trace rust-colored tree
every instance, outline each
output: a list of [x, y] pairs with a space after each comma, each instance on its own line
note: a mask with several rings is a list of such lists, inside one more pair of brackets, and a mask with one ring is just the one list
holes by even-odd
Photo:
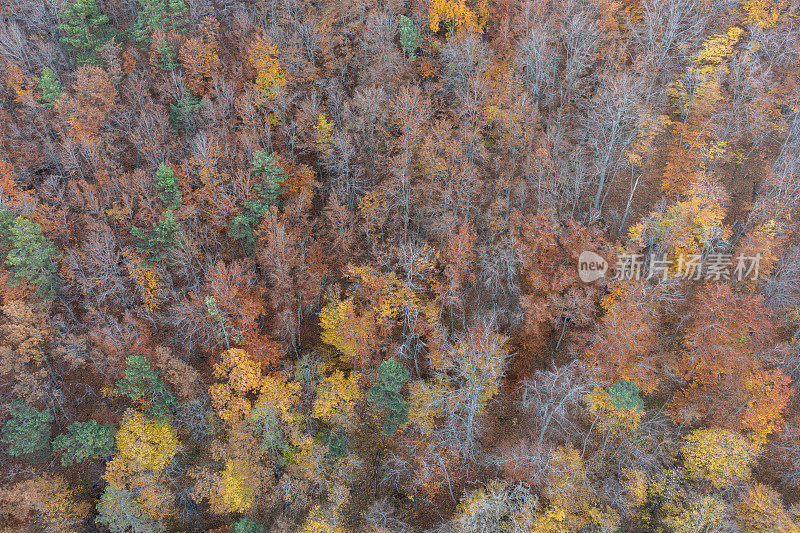
[[779, 429], [783, 419], [783, 412], [793, 391], [788, 387], [789, 379], [780, 369], [768, 367], [758, 354], [773, 344], [777, 334], [771, 313], [763, 304], [763, 297], [759, 295], [733, 293], [728, 284], [720, 283], [709, 286], [697, 295], [694, 320], [689, 328], [686, 341], [689, 348], [682, 355], [676, 366], [684, 385], [673, 399], [673, 412], [676, 419], [684, 421], [704, 419], [718, 426], [745, 431], [756, 444], [763, 444], [767, 437]]
[[185, 315], [181, 318], [192, 328], [190, 332], [207, 351], [216, 352], [242, 346], [266, 369], [274, 367], [283, 355], [283, 348], [263, 334], [260, 321], [264, 311], [263, 301], [264, 289], [257, 284], [253, 264], [242, 259], [227, 264], [223, 261], [216, 261], [206, 273], [206, 280], [202, 290], [198, 293], [194, 292], [190, 294], [190, 305], [184, 309]]
[[514, 229], [520, 252], [519, 275], [522, 295], [519, 300], [526, 317], [520, 327], [520, 334], [525, 340], [524, 350], [515, 364], [525, 366], [534, 352], [550, 340], [550, 333], [557, 332], [559, 344], [569, 328], [585, 328], [599, 310], [598, 306], [602, 293], [600, 284], [581, 282], [578, 271], [578, 258], [583, 251], [593, 251], [603, 256], [609, 256], [610, 249], [598, 225], [586, 226], [573, 220], [561, 220], [553, 210], [543, 210]]

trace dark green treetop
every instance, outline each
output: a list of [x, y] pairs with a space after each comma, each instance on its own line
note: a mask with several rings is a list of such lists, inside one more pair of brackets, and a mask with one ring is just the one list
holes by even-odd
[[155, 368], [142, 356], [129, 356], [126, 361], [127, 365], [124, 376], [116, 385], [114, 391], [117, 394], [125, 395], [138, 404], [142, 405], [143, 412], [149, 419], [162, 419], [168, 417], [171, 413], [177, 400], [174, 394], [163, 381]]
[[0, 230], [3, 234], [3, 241], [10, 246], [5, 262], [12, 272], [11, 280], [15, 283], [27, 282], [36, 287], [39, 296], [43, 298], [55, 298], [58, 286], [58, 261], [60, 257], [53, 242], [46, 238], [42, 233], [40, 225], [23, 217], [15, 217], [12, 222], [10, 211], [4, 210], [0, 215]]
[[282, 190], [282, 185], [288, 177], [283, 167], [275, 155], [259, 150], [254, 153], [251, 167], [251, 171], [257, 178], [254, 188], [256, 192], [256, 200], [245, 203], [245, 212], [235, 217], [232, 221], [229, 230], [229, 235], [234, 238], [243, 239], [249, 253], [253, 250], [255, 243], [255, 229], [261, 222], [268, 211], [278, 203], [278, 198]]
[[164, 260], [175, 245], [182, 228], [181, 224], [175, 219], [173, 209], [169, 208], [164, 211], [162, 219], [154, 223], [151, 232], [146, 233], [136, 226], [131, 226], [131, 234], [139, 240], [136, 246], [137, 250], [150, 265]]
[[109, 458], [113, 454], [115, 443], [114, 438], [115, 430], [113, 426], [101, 426], [96, 420], [92, 419], [86, 422], [75, 422], [70, 425], [65, 433], [56, 437], [53, 442], [54, 451], [61, 454], [61, 464], [65, 466], [92, 458]]
[[60, 40], [74, 56], [79, 63], [89, 63], [98, 64], [98, 51], [108, 39], [110, 32], [108, 17], [99, 10], [95, 0], [69, 0], [63, 6], [60, 13], [62, 22], [58, 26], [63, 35]]
[[412, 20], [404, 15], [400, 15], [400, 19], [399, 34], [401, 47], [409, 60], [414, 60], [416, 51], [422, 44], [420, 36], [420, 32]]
[[139, 0], [141, 10], [131, 31], [131, 35], [134, 40], [148, 45], [152, 39], [154, 33], [170, 31], [178, 29], [185, 25], [188, 8], [183, 0]]
[[388, 436], [393, 434], [408, 418], [408, 404], [403, 398], [400, 392], [403, 386], [409, 379], [410, 375], [407, 369], [393, 358], [389, 358], [380, 364], [378, 381], [369, 391], [367, 397], [368, 402], [387, 413], [386, 419], [384, 423], [383, 433]]
[[48, 67], [45, 67], [37, 81], [38, 84], [42, 91], [42, 108], [51, 109], [54, 103], [58, 98], [62, 92], [61, 85], [53, 70]]
[[6, 452], [10, 455], [17, 457], [22, 456], [29, 456], [36, 460], [42, 460], [49, 454], [51, 425], [54, 419], [48, 408], [40, 410], [20, 400], [14, 400], [10, 407], [10, 416], [0, 431], [0, 442], [6, 445]]
[[608, 393], [611, 400], [612, 407], [616, 410], [621, 412], [635, 410], [640, 413], [644, 413], [644, 403], [642, 399], [639, 395], [639, 386], [634, 382], [623, 379], [617, 379], [609, 388]]

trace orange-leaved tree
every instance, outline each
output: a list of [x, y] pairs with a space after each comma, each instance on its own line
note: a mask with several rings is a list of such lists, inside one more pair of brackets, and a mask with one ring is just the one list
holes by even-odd
[[211, 386], [210, 391], [212, 402], [220, 417], [229, 422], [234, 422], [242, 419], [249, 415], [264, 383], [260, 364], [244, 350], [237, 348], [232, 348], [222, 353], [219, 362], [214, 365], [214, 376], [221, 381]]
[[695, 317], [687, 332], [687, 350], [683, 351], [676, 367], [685, 384], [675, 395], [672, 403], [673, 415], [679, 420], [705, 419], [718, 426], [746, 432], [757, 445], [763, 444], [767, 437], [781, 427], [783, 412], [793, 391], [788, 387], [789, 379], [781, 369], [770, 367], [758, 356], [775, 342], [777, 333], [771, 312], [764, 305], [762, 296], [747, 293], [735, 294], [727, 283], [717, 283], [706, 288], [697, 295], [694, 309]]
[[319, 313], [322, 341], [338, 349], [347, 363], [352, 363], [360, 372], [370, 372], [376, 368], [380, 354], [379, 349], [387, 346], [395, 329], [400, 326], [407, 314], [420, 306], [420, 300], [413, 290], [393, 272], [383, 274], [371, 267], [358, 267], [349, 265], [346, 272], [352, 283], [344, 299], [340, 299], [334, 295]]
[[601, 299], [601, 305], [605, 313], [600, 319], [596, 331], [591, 337], [591, 343], [588, 349], [582, 352], [582, 358], [600, 368], [606, 382], [610, 383], [620, 378], [635, 381], [647, 394], [657, 390], [661, 376], [661, 365], [666, 362], [665, 354], [659, 349], [660, 339], [659, 323], [660, 319], [657, 300], [660, 291], [658, 286], [654, 287], [642, 280], [617, 280], [609, 285], [609, 292]]
[[193, 329], [189, 331], [200, 341], [202, 347], [210, 351], [225, 350], [235, 347], [242, 347], [267, 370], [275, 367], [283, 355], [282, 347], [261, 333], [260, 317], [265, 312], [263, 302], [264, 288], [257, 282], [253, 263], [239, 260], [227, 264], [220, 259], [207, 272], [206, 281], [200, 294], [190, 293], [191, 314], [188, 318], [189, 324]]

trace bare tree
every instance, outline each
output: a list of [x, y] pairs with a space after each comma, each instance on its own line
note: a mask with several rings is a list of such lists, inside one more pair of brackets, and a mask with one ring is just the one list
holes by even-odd
[[603, 80], [598, 92], [588, 105], [588, 114], [584, 126], [587, 150], [593, 172], [596, 189], [592, 206], [595, 211], [600, 212], [608, 195], [627, 163], [626, 151], [637, 137], [637, 127], [642, 117], [641, 108], [641, 99], [642, 85], [640, 81], [624, 73], [622, 76], [607, 77]]
[[519, 44], [519, 51], [516, 59], [517, 73], [529, 95], [532, 101], [540, 105], [549, 105], [554, 91], [558, 83], [558, 55], [553, 43], [552, 37], [548, 32], [544, 24], [535, 24], [522, 39]]
[[581, 79], [587, 72], [596, 59], [602, 36], [593, 19], [593, 14], [590, 9], [580, 8], [578, 0], [566, 0], [561, 7], [566, 15], [560, 26], [560, 41], [562, 45], [563, 54], [561, 71], [560, 102], [562, 106], [568, 105], [580, 83]]
[[663, 82], [662, 76], [672, 72], [685, 58], [685, 54], [680, 53], [679, 46], [684, 43], [695, 47], [704, 37], [705, 31], [709, 22], [710, 12], [702, 9], [700, 4], [692, 0], [645, 0], [641, 3], [642, 21], [632, 27], [632, 35], [648, 68], [653, 85]]
[[525, 418], [517, 425], [524, 434], [513, 447], [501, 450], [493, 459], [504, 471], [513, 472], [515, 476], [524, 478], [537, 485], [543, 483], [549, 475], [551, 455], [557, 446], [566, 443], [583, 434], [587, 425], [587, 415], [585, 407], [585, 398], [598, 385], [597, 376], [580, 361], [574, 361], [566, 365], [550, 370], [537, 370], [532, 377], [523, 381], [519, 390], [519, 407]]
[[775, 310], [786, 310], [795, 308], [800, 305], [800, 246], [793, 246], [783, 252], [771, 274], [761, 281], [761, 290], [765, 296], [767, 304]]
[[579, 361], [572, 361], [566, 365], [552, 370], [537, 370], [532, 377], [523, 381], [520, 388], [520, 406], [538, 430], [535, 434], [538, 446], [544, 446], [546, 439], [561, 444], [579, 432], [584, 399], [598, 384], [596, 375]]
[[467, 459], [474, 460], [476, 456], [476, 444], [482, 429], [481, 416], [485, 410], [487, 401], [493, 397], [498, 391], [500, 380], [504, 375], [508, 354], [504, 347], [507, 337], [495, 333], [491, 321], [472, 327], [456, 341], [450, 350], [447, 359], [452, 362], [450, 370], [451, 386], [443, 391], [443, 395], [440, 399], [443, 409], [447, 413], [445, 426], [440, 431], [441, 437], [451, 449], [456, 449]]

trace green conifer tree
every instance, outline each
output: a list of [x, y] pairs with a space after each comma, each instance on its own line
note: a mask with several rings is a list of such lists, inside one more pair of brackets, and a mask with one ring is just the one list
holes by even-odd
[[644, 414], [644, 403], [639, 394], [639, 386], [634, 382], [623, 379], [618, 379], [610, 386], [608, 392], [612, 405], [614, 409], [621, 412], [634, 410]]
[[160, 190], [159, 197], [165, 204], [172, 208], [176, 208], [182, 203], [182, 194], [179, 181], [175, 173], [170, 166], [163, 162], [161, 162], [154, 175], [157, 186]]
[[50, 452], [50, 427], [54, 419], [48, 408], [40, 411], [34, 407], [20, 400], [14, 400], [10, 407], [10, 416], [0, 432], [0, 442], [7, 445], [6, 452], [10, 455], [17, 457], [22, 456], [27, 456], [36, 461], [43, 461]]
[[78, 63], [99, 63], [97, 56], [98, 51], [108, 39], [110, 34], [107, 16], [100, 11], [95, 0], [68, 0], [63, 6], [60, 13], [62, 21], [59, 25], [59, 29], [64, 35], [59, 40], [68, 47], [68, 52], [74, 55]]
[[59, 81], [52, 69], [45, 67], [37, 81], [42, 91], [42, 106], [47, 109], [51, 109], [61, 93], [62, 89]]
[[409, 18], [401, 14], [399, 29], [400, 41], [401, 47], [408, 59], [414, 61], [416, 50], [422, 45], [419, 31], [413, 21]]
[[134, 40], [148, 45], [155, 33], [175, 30], [181, 28], [186, 22], [187, 7], [184, 0], [139, 0], [141, 10], [131, 31], [131, 35]]
[[35, 286], [40, 297], [45, 298], [52, 298], [56, 295], [58, 282], [57, 276], [59, 255], [52, 241], [42, 235], [40, 225], [22, 217], [16, 217], [8, 229], [9, 233], [7, 237], [10, 242], [10, 248], [6, 260], [6, 265], [10, 267], [12, 272], [12, 282], [18, 283], [25, 281]]
[[184, 88], [182, 97], [170, 108], [170, 121], [172, 126], [177, 130], [187, 130], [192, 128], [192, 123], [191, 119], [192, 115], [200, 106], [200, 101]]
[[171, 45], [167, 42], [162, 40], [157, 45], [156, 49], [159, 56], [159, 66], [163, 71], [168, 72], [176, 69], [179, 65], [176, 59], [175, 47]]
[[150, 518], [144, 511], [133, 493], [127, 489], [110, 483], [105, 489], [97, 505], [98, 516], [95, 520], [97, 524], [105, 526], [113, 533], [126, 533], [130, 532], [143, 533], [155, 533], [164, 531], [163, 525]]
[[158, 373], [143, 356], [129, 356], [126, 361], [127, 367], [123, 378], [116, 385], [114, 390], [116, 394], [124, 395], [143, 406], [143, 412], [149, 419], [162, 419], [169, 416], [176, 403], [176, 398], [174, 394], [163, 381]]
[[282, 190], [282, 185], [288, 177], [283, 167], [274, 154], [269, 154], [262, 150], [254, 152], [250, 171], [258, 177], [254, 187], [257, 194], [256, 200], [245, 203], [246, 211], [232, 220], [229, 230], [229, 235], [234, 238], [244, 240], [248, 253], [253, 251], [255, 243], [255, 229], [261, 222], [266, 214], [272, 207], [277, 205], [279, 196]]
[[172, 207], [164, 211], [163, 218], [154, 224], [150, 234], [144, 232], [136, 226], [131, 226], [131, 234], [140, 241], [136, 246], [138, 252], [140, 253], [147, 263], [152, 264], [162, 261], [166, 258], [174, 247], [182, 228], [179, 222], [175, 219]]
[[113, 453], [115, 444], [114, 437], [115, 432], [113, 426], [102, 426], [94, 419], [84, 422], [75, 422], [70, 425], [65, 433], [57, 437], [53, 442], [54, 451], [61, 454], [61, 464], [65, 466], [83, 461], [90, 458], [97, 458], [108, 459]]
[[368, 402], [380, 410], [387, 413], [384, 424], [383, 433], [388, 436], [392, 435], [408, 418], [408, 404], [403, 398], [400, 392], [403, 386], [409, 379], [410, 375], [407, 369], [392, 357], [382, 362], [379, 368], [379, 375], [377, 383], [369, 390], [367, 397]]
[[266, 529], [261, 525], [253, 521], [246, 518], [242, 518], [232, 525], [231, 529], [231, 533], [266, 533]]

